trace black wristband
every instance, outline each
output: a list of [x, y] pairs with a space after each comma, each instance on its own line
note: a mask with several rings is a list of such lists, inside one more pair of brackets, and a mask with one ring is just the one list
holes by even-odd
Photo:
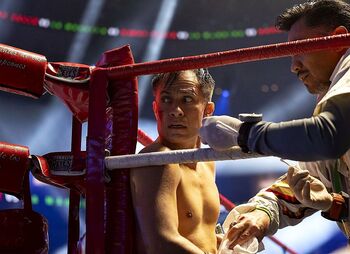
[[248, 142], [250, 131], [253, 125], [254, 125], [258, 122], [262, 121], [262, 114], [248, 113], [244, 113], [246, 114], [239, 114], [239, 119], [243, 122], [240, 127], [238, 135], [237, 140], [238, 145], [241, 147], [242, 152], [249, 153]]
[[237, 142], [239, 146], [240, 146], [242, 151], [246, 153], [250, 152], [248, 146], [248, 140], [250, 131], [252, 127], [252, 126], [256, 124], [256, 122], [243, 122], [240, 127], [239, 132], [239, 134], [237, 138]]

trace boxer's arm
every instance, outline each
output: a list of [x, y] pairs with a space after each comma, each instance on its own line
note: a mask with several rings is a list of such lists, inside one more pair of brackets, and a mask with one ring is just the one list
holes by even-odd
[[267, 155], [271, 155], [301, 161], [321, 160], [338, 158], [346, 152], [350, 147], [350, 94], [344, 94], [333, 97], [329, 100], [325, 106], [324, 110], [319, 115], [309, 118], [284, 122], [279, 123], [261, 122], [252, 127], [249, 135], [248, 144], [248, 148], [252, 151]]

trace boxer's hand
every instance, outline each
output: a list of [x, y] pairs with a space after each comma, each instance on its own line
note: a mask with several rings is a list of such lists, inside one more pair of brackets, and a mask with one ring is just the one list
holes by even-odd
[[289, 167], [287, 175], [287, 180], [290, 187], [293, 191], [298, 201], [307, 207], [319, 210], [326, 211], [331, 207], [332, 202], [333, 198], [327, 190], [323, 183], [315, 177], [311, 176], [307, 170], [302, 170], [296, 167]]
[[232, 147], [237, 145], [237, 141], [238, 133], [240, 127], [242, 123], [240, 120], [232, 117], [223, 115], [224, 116], [216, 116], [208, 117], [204, 118], [202, 122], [202, 126], [200, 129], [200, 134], [201, 140], [203, 144], [208, 144], [212, 148], [218, 150], [225, 150]]
[[265, 235], [265, 234], [270, 224], [270, 219], [268, 215], [264, 212], [260, 210], [255, 210], [248, 213], [241, 214], [238, 218], [237, 222], [233, 223], [229, 229], [227, 237], [229, 241], [229, 248], [232, 249], [238, 244], [241, 245], [254, 237], [256, 237], [260, 242]]

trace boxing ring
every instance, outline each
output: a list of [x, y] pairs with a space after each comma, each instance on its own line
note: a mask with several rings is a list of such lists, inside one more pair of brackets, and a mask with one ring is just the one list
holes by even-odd
[[[9, 155], [0, 157], [0, 166], [4, 169], [0, 173], [12, 177], [12, 183], [0, 180], [0, 192], [13, 193], [24, 199], [29, 191], [26, 182], [29, 170], [38, 180], [70, 190], [68, 254], [80, 253], [82, 248], [79, 233], [79, 204], [81, 195], [86, 197], [86, 254], [113, 253], [127, 254], [134, 253], [133, 245], [135, 224], [129, 185], [129, 168], [143, 166], [173, 163], [253, 158], [261, 155], [242, 153], [239, 148], [233, 148], [227, 151], [220, 152], [209, 149], [182, 150], [166, 153], [134, 155], [137, 141], [145, 145], [153, 141], [145, 133], [138, 129], [138, 117], [137, 76], [141, 75], [217, 66], [289, 56], [303, 53], [350, 46], [350, 35], [339, 35], [240, 49], [195, 56], [177, 58], [144, 63], [135, 63], [129, 46], [118, 48], [104, 53], [94, 67], [73, 63], [48, 63], [45, 57], [29, 52], [0, 44], [0, 79], [1, 89], [5, 91], [36, 98], [40, 97], [45, 90], [60, 98], [72, 113], [72, 130], [71, 151], [51, 153], [41, 156], [30, 155], [27, 147], [0, 142], [0, 152]], [[88, 121], [87, 151], [81, 151], [81, 143], [82, 123]], [[233, 204], [220, 195], [221, 203], [228, 209], [232, 209]], [[296, 253], [275, 239], [271, 238], [285, 250], [291, 253]], [[38, 224], [45, 234], [45, 221], [43, 217]], [[41, 243], [41, 253], [45, 253], [47, 242]], [[11, 154], [20, 158], [15, 162], [9, 160]], [[31, 214], [31, 208], [27, 204], [25, 208]], [[7, 168], [16, 168], [11, 171]]]

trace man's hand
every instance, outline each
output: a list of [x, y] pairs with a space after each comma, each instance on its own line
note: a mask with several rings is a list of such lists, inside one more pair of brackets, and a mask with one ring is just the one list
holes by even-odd
[[208, 117], [204, 118], [202, 122], [202, 126], [200, 129], [200, 134], [201, 140], [203, 144], [208, 144], [212, 148], [218, 150], [225, 150], [232, 147], [237, 145], [237, 141], [238, 133], [240, 127], [242, 123], [240, 120], [232, 117], [222, 115], [224, 116], [216, 116]]
[[259, 241], [261, 241], [270, 224], [270, 219], [268, 215], [263, 211], [259, 210], [255, 210], [248, 213], [241, 214], [238, 218], [237, 222], [232, 224], [229, 230], [227, 237], [229, 240], [230, 244], [229, 248], [232, 249], [238, 244], [242, 244], [246, 242], [255, 236]]
[[311, 176], [307, 170], [302, 170], [296, 167], [289, 167], [287, 175], [287, 180], [290, 187], [293, 191], [298, 201], [304, 205], [311, 208], [324, 211], [327, 211], [331, 206], [333, 198], [327, 190], [323, 183], [315, 177]]
[[218, 249], [223, 239], [224, 235], [225, 234], [216, 234], [217, 244], [217, 249]]

